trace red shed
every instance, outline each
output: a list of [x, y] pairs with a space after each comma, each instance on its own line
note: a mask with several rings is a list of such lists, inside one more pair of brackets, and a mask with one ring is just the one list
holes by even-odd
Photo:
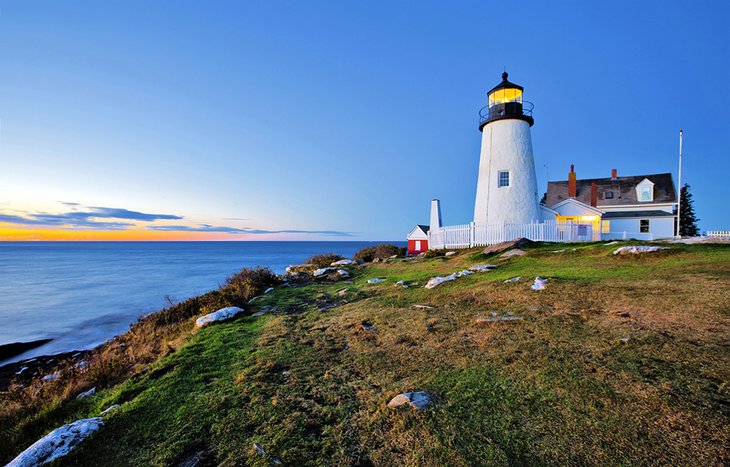
[[428, 250], [428, 238], [429, 226], [423, 225], [416, 225], [408, 235], [407, 237], [408, 243], [408, 255], [416, 255]]

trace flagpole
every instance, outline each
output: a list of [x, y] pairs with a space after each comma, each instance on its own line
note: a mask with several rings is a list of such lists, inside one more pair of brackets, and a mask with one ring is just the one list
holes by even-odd
[[682, 167], [682, 151], [683, 135], [683, 131], [684, 130], [680, 129], [679, 134], [679, 161], [678, 184], [678, 192], [677, 215], [677, 237], [680, 238], [681, 236], [680, 230], [681, 208], [681, 193], [682, 187], [681, 183]]

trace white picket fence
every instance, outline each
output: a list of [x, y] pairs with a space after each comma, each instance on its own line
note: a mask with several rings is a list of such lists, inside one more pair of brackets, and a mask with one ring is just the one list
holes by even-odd
[[490, 245], [517, 238], [527, 238], [534, 241], [559, 242], [578, 242], [597, 241], [601, 239], [600, 231], [594, 230], [592, 224], [561, 223], [549, 221], [526, 224], [514, 224], [482, 225], [473, 223], [443, 227], [429, 231], [429, 249], [466, 248]]
[[730, 238], [730, 230], [718, 230], [714, 231], [708, 231], [706, 232], [706, 236], [710, 237], [725, 238]]

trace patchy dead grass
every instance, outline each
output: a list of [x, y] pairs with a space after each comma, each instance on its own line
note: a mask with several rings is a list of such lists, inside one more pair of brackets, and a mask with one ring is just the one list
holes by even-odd
[[[531, 245], [525, 258], [484, 258], [475, 251], [448, 258], [398, 260], [358, 270], [345, 295], [358, 299], [335, 308], [319, 307], [317, 301], [336, 296], [342, 284], [318, 284], [275, 291], [265, 302], [289, 313], [254, 319], [248, 318], [213, 327], [180, 344], [151, 366], [172, 369], [156, 380], [145, 372], [96, 397], [95, 406], [76, 408], [74, 414], [91, 415], [102, 402], [126, 401], [132, 407], [122, 416], [111, 418], [104, 430], [67, 459], [72, 463], [91, 464], [101, 455], [111, 463], [177, 463], [202, 450], [211, 462], [222, 465], [264, 465], [270, 462], [252, 448], [254, 442], [286, 464], [385, 465], [469, 465], [514, 464], [585, 465], [625, 464], [724, 465], [730, 462], [730, 308], [730, 248], [679, 246], [668, 252], [646, 257], [613, 257], [610, 248], [598, 245], [567, 246], [565, 253], [553, 253], [554, 245]], [[421, 413], [404, 406], [393, 411], [385, 406], [398, 392], [428, 390], [436, 402]], [[421, 287], [430, 276], [449, 274], [473, 264], [498, 263], [496, 271], [467, 276], [429, 291]], [[528, 287], [536, 275], [548, 278], [548, 288], [537, 293]], [[522, 319], [481, 324], [474, 321], [493, 314]], [[377, 286], [365, 283], [374, 276], [388, 279]], [[407, 289], [394, 285], [399, 280], [420, 284]], [[65, 402], [54, 413], [72, 413]], [[154, 433], [142, 423], [158, 420]], [[517, 275], [523, 279], [515, 284], [502, 282]], [[413, 308], [413, 304], [428, 304], [434, 309]], [[110, 439], [134, 449], [110, 445]], [[362, 329], [365, 321], [375, 330]]]

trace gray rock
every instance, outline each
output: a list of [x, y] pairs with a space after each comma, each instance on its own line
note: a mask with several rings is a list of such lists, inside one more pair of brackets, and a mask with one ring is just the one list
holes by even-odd
[[413, 308], [425, 310], [433, 310], [437, 308], [435, 307], [430, 305], [420, 304], [415, 304], [411, 306], [413, 307]]
[[372, 285], [379, 284], [386, 281], [388, 279], [382, 278], [372, 278], [367, 281], [368, 284], [374, 284]]
[[481, 265], [474, 265], [470, 267], [469, 268], [470, 271], [475, 272], [488, 272], [492, 270], [497, 267], [496, 265], [488, 264], [483, 264]]
[[346, 270], [342, 269], [338, 269], [336, 272], [337, 275], [341, 278], [346, 278], [350, 277], [350, 273]]
[[536, 277], [532, 286], [531, 285], [531, 289], [537, 291], [545, 289], [547, 284], [547, 279]]
[[388, 402], [387, 407], [392, 408], [398, 407], [407, 404], [418, 410], [422, 410], [432, 402], [432, 399], [430, 394], [426, 392], [406, 392], [408, 393], [403, 393], [396, 396]]
[[521, 277], [519, 276], [517, 277], [515, 277], [505, 280], [504, 283], [514, 283], [520, 281]]
[[250, 316], [254, 317], [258, 317], [262, 316], [266, 314], [264, 311], [259, 311], [254, 313]]
[[238, 314], [244, 311], [244, 310], [238, 307], [227, 307], [218, 310], [215, 312], [207, 314], [197, 319], [195, 323], [197, 327], [201, 328], [216, 322], [224, 321], [230, 319], [234, 317]]
[[52, 374], [48, 374], [43, 377], [42, 380], [47, 382], [50, 381], [54, 381], [60, 378], [60, 374], [58, 373], [50, 373]]
[[334, 267], [346, 266], [355, 264], [355, 261], [348, 259], [341, 259], [343, 260], [336, 261], [330, 264], [333, 268]]
[[428, 289], [432, 289], [441, 284], [446, 282], [455, 280], [459, 276], [455, 273], [448, 276], [441, 276], [435, 277], [430, 279], [424, 287]]
[[499, 257], [504, 258], [509, 258], [517, 256], [524, 256], [528, 254], [524, 251], [520, 249], [514, 249], [504, 253]]
[[90, 435], [99, 429], [103, 424], [101, 417], [93, 417], [95, 418], [82, 419], [62, 426], [52, 431], [29, 447], [9, 463], [6, 467], [21, 467], [42, 465], [53, 461], [68, 454]]
[[519, 238], [489, 246], [483, 250], [483, 254], [487, 255], [500, 253], [508, 250], [514, 248], [520, 248], [527, 245], [534, 243], [530, 240], [525, 238]]
[[653, 252], [669, 249], [667, 247], [653, 246], [626, 246], [617, 249], [612, 254], [616, 255], [637, 254]]
[[448, 251], [450, 252], [446, 252], [444, 256], [446, 257], [450, 257], [454, 256], [458, 254], [458, 252], [454, 251]]
[[337, 269], [329, 267], [325, 267], [325, 268], [316, 269], [313, 273], [313, 277], [321, 277], [332, 271], [334, 271]]
[[121, 406], [118, 404], [114, 404], [112, 405], [100, 413], [103, 415], [107, 415], [106, 414], [111, 412], [115, 410]]
[[77, 395], [76, 399], [81, 399], [86, 398], [92, 396], [96, 394], [96, 387], [92, 387], [92, 388]]
[[267, 294], [273, 291], [274, 289], [274, 287], [271, 287], [267, 288], [264, 292], [264, 294]]

